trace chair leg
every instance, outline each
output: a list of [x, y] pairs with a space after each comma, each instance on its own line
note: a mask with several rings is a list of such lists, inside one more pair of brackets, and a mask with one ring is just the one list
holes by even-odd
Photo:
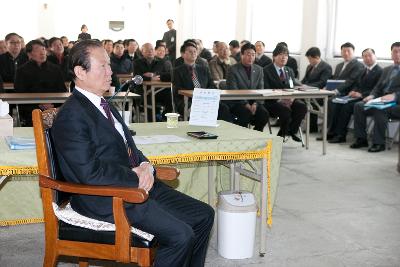
[[301, 139], [302, 147], [306, 147], [305, 146], [302, 130], [300, 125], [299, 130], [300, 137]]
[[270, 135], [271, 133], [272, 135], [271, 123], [270, 125], [270, 120], [268, 119], [267, 123]]
[[46, 246], [45, 250], [45, 254], [44, 258], [43, 267], [56, 267], [56, 264], [57, 256], [54, 250], [53, 249]]

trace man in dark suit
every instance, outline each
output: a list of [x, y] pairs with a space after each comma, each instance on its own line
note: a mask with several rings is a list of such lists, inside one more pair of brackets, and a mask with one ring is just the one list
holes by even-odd
[[5, 41], [7, 49], [7, 52], [1, 55], [0, 56], [0, 74], [4, 82], [8, 82], [13, 83], [15, 82], [15, 76], [17, 68], [21, 66], [29, 60], [25, 52], [22, 51], [22, 38], [16, 33], [10, 33], [5, 36]]
[[[265, 100], [265, 106], [272, 117], [279, 117], [280, 125], [280, 129], [277, 135], [282, 137], [291, 136], [294, 141], [301, 142], [301, 138], [297, 135], [301, 122], [304, 118], [307, 111], [306, 103], [298, 99], [294, 100], [286, 99], [281, 100]], [[264, 88], [271, 89], [277, 89], [292, 88], [296, 85], [300, 85], [299, 81], [296, 81], [294, 73], [291, 68], [286, 66], [289, 51], [286, 46], [277, 46], [273, 52], [273, 63], [264, 68]]]
[[[356, 84], [364, 69], [363, 64], [358, 61], [354, 56], [354, 50], [355, 48], [353, 44], [346, 42], [341, 47], [341, 54], [344, 61], [340, 63], [336, 66], [335, 71], [333, 77], [334, 80], [344, 80], [346, 81], [333, 90], [337, 96], [343, 96], [347, 95]], [[333, 131], [336, 127], [336, 120], [335, 116], [340, 111], [336, 111], [337, 106], [333, 105], [332, 98], [328, 101], [328, 128], [327, 139], [329, 140], [334, 139], [335, 135]], [[316, 140], [320, 141], [322, 140], [322, 136], [318, 136]]]
[[231, 54], [230, 56], [234, 58], [237, 62], [239, 62], [241, 61], [240, 54], [241, 56], [240, 49], [241, 49], [240, 46], [239, 42], [237, 40], [233, 40], [229, 42], [229, 47]]
[[[349, 147], [354, 148], [368, 147], [366, 127], [366, 120], [367, 116], [372, 116], [374, 121], [374, 126], [372, 140], [373, 144], [368, 150], [368, 152], [379, 152], [385, 150], [385, 135], [389, 118], [396, 119], [400, 119], [400, 42], [396, 42], [391, 45], [391, 54], [394, 65], [384, 68], [381, 76], [377, 84], [368, 96], [354, 106], [354, 134], [357, 141]], [[395, 101], [397, 105], [384, 109], [380, 109], [372, 108], [365, 110], [363, 105], [367, 102], [378, 97], [381, 97], [382, 101]]]
[[[101, 96], [110, 88], [111, 76], [110, 59], [100, 43], [94, 40], [86, 40], [77, 43], [71, 50], [70, 54], [72, 75], [76, 85], [73, 94], [60, 109], [54, 122], [51, 133], [53, 138], [56, 153], [63, 176], [70, 182], [94, 185], [111, 185], [125, 187], [137, 187], [145, 190], [149, 196], [147, 201], [142, 204], [126, 204], [125, 209], [127, 217], [133, 226], [152, 234], [157, 237], [159, 244], [155, 257], [154, 266], [203, 266], [207, 249], [208, 237], [214, 222], [214, 210], [206, 204], [181, 193], [169, 187], [157, 179], [153, 168], [149, 161], [136, 146], [127, 127], [116, 109]], [[73, 195], [71, 199], [71, 205], [74, 210], [85, 216], [113, 223], [112, 206], [112, 199], [108, 197]]]
[[166, 46], [168, 50], [168, 56], [173, 64], [176, 58], [176, 31], [174, 28], [174, 22], [172, 19], [168, 19], [166, 23], [168, 27], [169, 30], [168, 31], [164, 33], [162, 40], [166, 43]]
[[[288, 59], [286, 65], [286, 66], [291, 68], [292, 69], [295, 76], [295, 78], [297, 78], [299, 77], [298, 66], [296, 59], [292, 57], [288, 54]], [[288, 50], [288, 46], [286, 42], [280, 42], [276, 45], [279, 46], [285, 46]]]
[[366, 48], [362, 53], [363, 60], [366, 67], [362, 74], [359, 78], [355, 86], [348, 94], [348, 96], [356, 99], [345, 104], [335, 103], [331, 103], [334, 107], [333, 109], [336, 113], [332, 115], [335, 121], [331, 124], [336, 126], [335, 128], [329, 130], [335, 135], [328, 143], [342, 143], [346, 142], [347, 128], [349, 122], [354, 109], [354, 105], [363, 98], [369, 95], [371, 91], [377, 83], [382, 73], [382, 68], [377, 64], [376, 60], [375, 51], [371, 48]]
[[268, 65], [272, 63], [272, 61], [269, 57], [264, 54], [265, 50], [265, 46], [264, 42], [260, 41], [257, 41], [255, 44], [256, 52], [256, 56], [255, 63], [263, 68]]
[[304, 77], [301, 81], [301, 83], [310, 86], [317, 87], [321, 89], [325, 87], [328, 79], [332, 77], [332, 67], [327, 63], [321, 59], [321, 53], [319, 47], [312, 47], [308, 49], [305, 55], [310, 63], [306, 69], [306, 73]]
[[[332, 75], [332, 67], [327, 63], [321, 59], [321, 53], [319, 47], [312, 47], [308, 49], [305, 55], [307, 58], [310, 64], [307, 66], [305, 75], [301, 82], [303, 84], [310, 86], [317, 87], [321, 89], [325, 87], [328, 79], [330, 79]], [[310, 114], [310, 132], [318, 132], [318, 127], [317, 123], [318, 117], [316, 114]], [[322, 101], [319, 103], [322, 104]]]
[[[183, 114], [184, 107], [183, 96], [179, 95], [177, 91], [185, 89], [190, 90], [197, 88], [206, 88], [210, 89], [215, 88], [211, 75], [209, 68], [207, 66], [196, 64], [197, 54], [197, 46], [195, 42], [188, 41], [183, 44], [181, 48], [182, 56], [184, 63], [174, 69], [173, 74], [173, 82], [175, 104], [177, 105], [177, 109], [179, 113]], [[226, 104], [220, 102], [219, 107], [218, 115], [218, 119], [224, 120], [230, 122], [232, 121], [232, 117], [230, 113], [229, 108]]]
[[[18, 68], [14, 85], [15, 91], [18, 93], [44, 93], [67, 92], [64, 81], [63, 75], [61, 69], [58, 65], [52, 63], [47, 60], [45, 45], [39, 40], [31, 40], [26, 46], [26, 51], [30, 59], [27, 63]], [[21, 119], [21, 124], [24, 126], [32, 126], [32, 116], [31, 114], [33, 109], [37, 108], [37, 105], [33, 104], [26, 104], [20, 106], [19, 110]], [[38, 106], [43, 110], [54, 107], [54, 104], [45, 103]]]
[[[250, 43], [246, 43], [241, 48], [241, 61], [228, 69], [227, 79], [226, 84], [227, 90], [236, 89], [263, 89], [263, 72], [261, 67], [254, 64], [255, 58], [255, 46]], [[236, 124], [247, 128], [250, 123], [254, 125], [254, 130], [262, 131], [267, 123], [269, 118], [268, 112], [261, 102], [254, 101], [225, 101], [229, 106], [231, 111], [237, 118]]]

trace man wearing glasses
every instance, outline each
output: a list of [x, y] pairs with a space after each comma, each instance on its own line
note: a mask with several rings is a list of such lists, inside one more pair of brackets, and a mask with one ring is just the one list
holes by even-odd
[[10, 33], [5, 36], [6, 47], [8, 51], [0, 56], [0, 75], [4, 82], [9, 82], [14, 83], [15, 77], [16, 69], [28, 61], [28, 57], [25, 53], [21, 52], [22, 48], [22, 44], [21, 37], [16, 33]]

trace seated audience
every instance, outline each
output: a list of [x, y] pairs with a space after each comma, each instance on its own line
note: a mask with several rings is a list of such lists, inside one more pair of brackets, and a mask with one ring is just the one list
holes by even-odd
[[309, 61], [309, 65], [307, 66], [305, 75], [301, 82], [303, 84], [310, 86], [317, 87], [321, 89], [325, 87], [328, 79], [330, 79], [332, 75], [332, 67], [327, 63], [321, 59], [321, 53], [319, 47], [312, 47], [307, 50], [305, 55]]
[[65, 36], [61, 36], [60, 38], [62, 42], [64, 49], [64, 50], [68, 55], [69, 49], [69, 41], [67, 37]]
[[200, 51], [199, 56], [200, 57], [205, 59], [209, 62], [212, 58], [212, 54], [211, 53], [208, 49], [204, 48], [203, 44], [201, 39], [196, 39], [196, 43], [199, 50]]
[[[31, 40], [26, 46], [26, 51], [30, 59], [27, 63], [18, 68], [14, 85], [14, 87], [17, 93], [44, 93], [63, 92], [67, 92], [60, 67], [59, 66], [48, 61], [47, 60], [45, 45], [39, 40]], [[21, 105], [19, 110], [22, 126], [32, 126], [32, 118], [31, 113], [33, 109], [37, 108], [37, 105]], [[40, 104], [39, 107], [43, 110], [54, 107], [54, 104]]]
[[123, 56], [124, 54], [124, 47], [122, 41], [118, 41], [113, 44], [113, 52], [110, 57], [112, 71], [116, 74], [129, 74], [133, 72], [133, 64], [131, 60]]
[[[288, 54], [288, 58], [286, 66], [291, 68], [293, 70], [295, 77], [296, 78], [300, 77], [299, 76], [297, 60], [289, 55]], [[286, 42], [280, 42], [276, 45], [279, 46], [285, 46], [288, 50], [288, 46]]]
[[240, 56], [241, 54], [240, 45], [238, 41], [237, 40], [233, 40], [229, 42], [229, 47], [231, 55], [230, 56], [234, 58], [237, 61], [235, 62], [240, 62], [241, 60]]
[[[183, 44], [180, 51], [183, 51], [182, 56], [184, 63], [174, 69], [173, 76], [173, 83], [175, 104], [179, 113], [183, 114], [184, 107], [183, 96], [179, 95], [178, 90], [200, 88], [206, 89], [210, 89], [215, 88], [210, 72], [209, 67], [202, 65], [196, 63], [197, 55], [197, 47], [194, 42], [188, 41]], [[228, 106], [220, 102], [218, 114], [218, 119], [224, 120], [230, 122], [232, 121], [232, 119]]]
[[59, 65], [62, 71], [63, 75], [64, 81], [70, 81], [69, 72], [68, 61], [69, 63], [68, 54], [64, 49], [64, 47], [60, 38], [54, 37], [50, 39], [49, 39], [48, 43], [50, 48], [51, 53], [48, 55], [47, 59], [48, 61], [53, 63]]
[[[255, 58], [255, 46], [250, 43], [246, 43], [241, 48], [241, 61], [228, 69], [227, 80], [227, 89], [263, 89], [263, 72], [261, 67], [254, 64]], [[250, 124], [254, 124], [254, 130], [262, 131], [267, 123], [269, 118], [269, 115], [263, 104], [253, 100], [244, 100], [242, 101], [224, 101], [230, 108], [232, 114], [237, 117], [236, 123], [241, 126], [246, 127]]]
[[[372, 116], [374, 122], [374, 126], [372, 138], [372, 145], [368, 150], [368, 152], [379, 152], [385, 150], [385, 135], [389, 118], [390, 119], [400, 119], [400, 42], [394, 42], [391, 47], [391, 54], [393, 62], [393, 65], [384, 68], [381, 76], [378, 82], [369, 95], [359, 102], [354, 105], [354, 134], [356, 141], [349, 147], [354, 148], [368, 147], [366, 120], [367, 116]], [[396, 103], [394, 106], [383, 109], [371, 108], [365, 109], [364, 105], [367, 101], [380, 97], [381, 97], [382, 101], [393, 101]]]
[[[294, 141], [301, 142], [301, 138], [297, 134], [299, 130], [299, 127], [307, 112], [307, 106], [302, 100], [298, 99], [293, 100], [289, 99], [284, 99], [280, 100], [265, 100], [265, 106], [272, 117], [279, 117], [280, 125], [280, 129], [277, 135], [284, 138], [287, 136], [291, 136]], [[289, 67], [287, 65], [288, 56], [289, 52], [286, 46], [278, 45], [273, 52], [273, 63], [264, 68], [264, 88], [271, 89], [277, 89], [292, 88], [296, 85], [300, 85], [300, 83], [296, 81], [293, 70]]]
[[256, 56], [255, 63], [263, 68], [268, 65], [272, 63], [272, 61], [269, 57], [264, 54], [265, 50], [265, 46], [264, 42], [260, 41], [257, 41], [255, 44], [256, 52]]
[[234, 58], [230, 57], [230, 52], [228, 47], [226, 43], [220, 41], [217, 45], [217, 57], [213, 58], [209, 63], [209, 67], [211, 72], [212, 78], [215, 81], [219, 81], [219, 88], [221, 89], [226, 88], [226, 82], [222, 82], [221, 80], [226, 80], [227, 78], [228, 69], [233, 65], [237, 63]]
[[22, 43], [21, 38], [18, 34], [14, 33], [10, 33], [5, 36], [5, 40], [7, 49], [7, 52], [1, 55], [0, 56], [0, 75], [4, 82], [8, 82], [13, 83], [15, 79], [15, 76], [17, 68], [22, 65], [28, 61], [28, 57], [22, 50]]
[[371, 91], [377, 83], [382, 73], [382, 68], [377, 64], [376, 60], [375, 51], [370, 48], [366, 48], [362, 53], [363, 61], [366, 67], [362, 74], [359, 78], [356, 84], [348, 94], [348, 96], [358, 100], [351, 101], [345, 104], [332, 103], [332, 109], [334, 113], [332, 116], [333, 121], [332, 124], [336, 127], [333, 129], [329, 129], [329, 132], [333, 133], [334, 137], [327, 142], [332, 143], [342, 143], [346, 142], [347, 126], [353, 113], [354, 107], [355, 104], [360, 101], [371, 93]]

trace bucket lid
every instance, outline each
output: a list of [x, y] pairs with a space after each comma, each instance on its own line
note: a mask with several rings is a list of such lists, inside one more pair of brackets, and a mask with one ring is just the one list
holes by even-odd
[[257, 210], [257, 206], [254, 195], [250, 192], [242, 191], [224, 191], [219, 194], [218, 208], [222, 210], [228, 211], [241, 212], [248, 212], [255, 211]]

